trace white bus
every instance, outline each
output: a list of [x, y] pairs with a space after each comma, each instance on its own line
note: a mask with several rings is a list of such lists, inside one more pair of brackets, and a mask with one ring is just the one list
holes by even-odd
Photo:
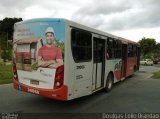
[[132, 74], [139, 69], [139, 63], [140, 49], [139, 44], [98, 30], [64, 19], [54, 18], [47, 18], [45, 19], [41, 18], [39, 19], [33, 19], [20, 22], [16, 23], [14, 27], [13, 64], [13, 74], [14, 72], [13, 82], [14, 88], [18, 90], [35, 94], [59, 100], [71, 100], [80, 97], [84, 96], [89, 95], [99, 90], [105, 90], [106, 92], [110, 91], [114, 83], [124, 79]]

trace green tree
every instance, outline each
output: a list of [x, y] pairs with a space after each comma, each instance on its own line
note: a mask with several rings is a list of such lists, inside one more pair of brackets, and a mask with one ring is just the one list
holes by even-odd
[[157, 43], [154, 49], [154, 57], [156, 58], [160, 57], [160, 43]]
[[7, 18], [7, 17], [2, 20], [0, 20], [0, 58], [3, 58], [5, 62], [6, 59], [10, 59], [9, 60], [11, 59], [11, 54], [12, 44], [8, 43], [7, 39], [8, 40], [13, 40], [13, 36], [14, 24], [17, 22], [22, 21], [22, 18]]
[[142, 55], [145, 55], [143, 56], [150, 54], [150, 56], [153, 52], [154, 54], [156, 44], [156, 40], [152, 38], [144, 38], [146, 37], [143, 38], [139, 41], [137, 42], [139, 43], [141, 47], [141, 51]]
[[4, 35], [3, 36], [5, 35], [5, 37], [8, 37], [4, 39], [13, 39], [13, 35], [14, 25], [16, 22], [22, 21], [22, 18], [7, 18], [7, 17], [3, 19], [0, 23], [0, 35]]

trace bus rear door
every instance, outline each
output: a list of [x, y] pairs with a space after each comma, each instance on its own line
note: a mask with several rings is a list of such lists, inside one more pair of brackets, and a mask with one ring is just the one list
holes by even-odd
[[93, 91], [98, 89], [102, 87], [104, 82], [104, 78], [105, 64], [105, 40], [101, 38], [97, 38], [99, 37], [94, 35], [93, 38], [93, 72], [92, 85], [92, 89]]

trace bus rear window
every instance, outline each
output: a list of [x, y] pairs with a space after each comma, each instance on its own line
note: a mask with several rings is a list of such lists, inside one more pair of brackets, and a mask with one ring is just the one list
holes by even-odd
[[91, 60], [92, 58], [92, 37], [91, 33], [86, 31], [74, 29], [72, 29], [71, 34], [71, 43], [73, 58], [75, 62], [86, 62]]

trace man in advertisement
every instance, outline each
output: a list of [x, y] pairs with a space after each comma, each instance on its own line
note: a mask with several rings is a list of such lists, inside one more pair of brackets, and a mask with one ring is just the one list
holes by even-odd
[[38, 65], [39, 67], [50, 68], [56, 68], [61, 65], [63, 64], [62, 53], [60, 48], [56, 47], [55, 43], [54, 45], [55, 36], [54, 29], [52, 27], [48, 27], [45, 32], [46, 40], [46, 45], [45, 45], [39, 49], [38, 54]]

